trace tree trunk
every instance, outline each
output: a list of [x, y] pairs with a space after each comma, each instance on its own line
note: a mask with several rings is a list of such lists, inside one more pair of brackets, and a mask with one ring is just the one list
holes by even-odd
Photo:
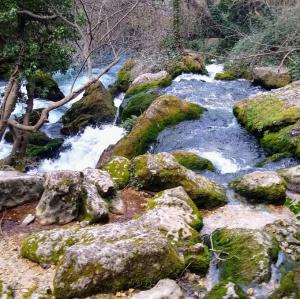
[[19, 67], [20, 66], [16, 66], [16, 69], [9, 81], [2, 104], [1, 108], [0, 123], [0, 141], [1, 141], [7, 128], [7, 122], [15, 108], [17, 100], [18, 95], [20, 90]]
[[181, 46], [181, 36], [180, 32], [181, 22], [181, 0], [173, 0], [173, 31], [174, 45], [175, 49], [179, 49]]
[[[31, 133], [26, 131], [15, 129], [17, 128], [10, 127], [10, 131], [12, 132], [13, 138], [13, 147], [10, 155], [5, 161], [7, 165], [15, 166], [16, 164], [20, 164], [23, 160], [26, 154], [26, 150], [28, 145], [29, 138]], [[34, 83], [29, 83], [27, 86], [27, 98], [28, 96], [27, 103], [26, 112], [23, 119], [23, 124], [25, 125], [29, 125], [30, 123], [30, 115], [33, 109], [34, 93]]]

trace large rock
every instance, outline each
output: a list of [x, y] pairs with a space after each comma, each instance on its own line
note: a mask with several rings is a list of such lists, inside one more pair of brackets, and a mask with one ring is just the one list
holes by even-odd
[[134, 170], [133, 175], [133, 180], [140, 186], [148, 190], [158, 191], [179, 186], [182, 186], [189, 195], [194, 201], [198, 207], [205, 208], [212, 208], [226, 204], [226, 196], [223, 188], [212, 181], [202, 176], [196, 174], [192, 171], [180, 165], [173, 156], [172, 154], [166, 153], [158, 153], [160, 154], [152, 155], [148, 154], [136, 157], [133, 161]]
[[141, 75], [134, 79], [131, 85], [132, 86], [136, 86], [134, 85], [149, 83], [153, 81], [160, 80], [167, 78], [169, 74], [165, 71], [159, 71], [161, 72], [153, 73], [146, 73]]
[[48, 172], [45, 176], [46, 180], [44, 186], [45, 190], [39, 203], [36, 209], [36, 215], [39, 221], [42, 225], [46, 225], [55, 223], [64, 224], [70, 222], [78, 217], [80, 205], [80, 199], [82, 196], [82, 174], [79, 172], [63, 170], [65, 171], [54, 171]]
[[158, 282], [152, 289], [145, 291], [139, 293], [131, 297], [131, 299], [182, 299], [184, 298], [183, 293], [181, 289], [174, 280], [168, 279], [163, 279]]
[[258, 230], [242, 229], [230, 229], [224, 228], [213, 233], [213, 244], [215, 250], [219, 250], [226, 253], [219, 263], [220, 271], [220, 280], [225, 280], [229, 279], [238, 284], [249, 285], [255, 283], [260, 283], [269, 281], [271, 274], [271, 265], [273, 261], [277, 259], [277, 255], [279, 250], [277, 242], [272, 239], [271, 235]]
[[75, 134], [87, 126], [100, 124], [101, 122], [105, 122], [112, 121], [116, 112], [111, 95], [105, 88], [101, 82], [97, 80], [97, 82], [89, 86], [86, 90], [84, 94], [82, 99], [72, 105], [72, 106], [65, 114], [62, 119], [63, 124], [64, 126], [61, 130], [63, 134]]
[[112, 179], [108, 173], [97, 169], [88, 168], [83, 171], [84, 178], [82, 194], [83, 204], [84, 213], [83, 220], [88, 223], [107, 222], [109, 218], [109, 207], [108, 202], [103, 199], [103, 197], [107, 197], [113, 195], [114, 191], [114, 183]]
[[115, 146], [112, 154], [116, 156], [123, 156], [129, 158], [131, 158], [144, 153], [151, 142], [154, 142], [159, 133], [161, 131], [166, 127], [180, 122], [184, 120], [196, 119], [200, 117], [203, 111], [203, 110], [199, 105], [181, 100], [174, 96], [161, 96], [151, 104], [149, 108], [140, 116], [129, 134], [120, 140]]
[[299, 128], [300, 126], [300, 81], [297, 81], [283, 88], [258, 94], [259, 95], [252, 96], [236, 104], [234, 108], [234, 113], [239, 121], [247, 130], [261, 138], [261, 142], [263, 146], [270, 154], [283, 153], [293, 155], [300, 156], [300, 132]]
[[263, 202], [267, 203], [280, 204], [284, 203], [286, 196], [286, 183], [284, 179], [279, 175], [275, 172], [271, 171], [257, 171], [246, 175], [232, 182], [231, 186], [236, 192], [245, 197], [248, 201], [253, 202]]
[[275, 67], [257, 67], [253, 69], [253, 76], [254, 82], [262, 85], [268, 88], [279, 88], [283, 87], [287, 85], [291, 82], [291, 76], [290, 76], [288, 68], [284, 67], [279, 68]]
[[28, 201], [34, 201], [39, 200], [42, 195], [44, 189], [43, 186], [44, 178], [39, 176], [26, 174], [15, 171], [0, 171], [0, 211], [5, 208], [8, 208], [16, 206]]
[[109, 292], [129, 288], [143, 288], [155, 283], [161, 279], [175, 276], [184, 269], [184, 249], [180, 255], [177, 249], [188, 247], [199, 240], [195, 228], [199, 229], [202, 224], [201, 216], [191, 200], [181, 186], [174, 189], [167, 190], [158, 195], [151, 200], [145, 213], [140, 217], [125, 223], [115, 223], [102, 226], [95, 226], [84, 228], [58, 229], [36, 233], [28, 237], [23, 243], [21, 251], [22, 256], [42, 264], [57, 263], [57, 267], [54, 282], [54, 294], [56, 298], [66, 298], [83, 297], [99, 292]]
[[44, 72], [40, 70], [39, 70], [34, 73], [34, 75], [32, 79], [34, 82], [34, 96], [40, 98], [44, 98], [51, 101], [58, 101], [64, 98], [64, 94], [62, 92], [59, 88], [57, 83], [50, 74]]

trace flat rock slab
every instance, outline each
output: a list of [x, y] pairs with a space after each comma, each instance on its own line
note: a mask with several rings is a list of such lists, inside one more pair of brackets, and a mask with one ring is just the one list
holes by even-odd
[[39, 200], [43, 192], [44, 188], [43, 189], [44, 178], [40, 176], [32, 175], [27, 174], [15, 171], [0, 171], [0, 211], [6, 208], [10, 208], [21, 204], [25, 202]]

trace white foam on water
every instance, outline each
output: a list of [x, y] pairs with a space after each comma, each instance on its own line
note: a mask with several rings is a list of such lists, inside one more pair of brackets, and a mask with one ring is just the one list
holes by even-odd
[[71, 149], [65, 151], [60, 153], [59, 158], [54, 160], [48, 159], [43, 161], [38, 170], [40, 172], [44, 172], [52, 170], [82, 170], [87, 167], [95, 167], [96, 164], [102, 153], [110, 144], [114, 144], [119, 141], [122, 137], [124, 133], [123, 129], [119, 127], [111, 125], [105, 125], [99, 128], [87, 127], [81, 135], [77, 135], [73, 137], [68, 138], [64, 143], [65, 146], [70, 145]]
[[231, 173], [235, 173], [239, 171], [240, 170], [240, 166], [233, 161], [233, 160], [223, 157], [222, 153], [214, 151], [210, 151], [212, 152], [199, 152], [199, 155], [202, 157], [207, 159], [211, 161], [214, 165], [221, 173], [222, 174]]
[[10, 154], [12, 147], [12, 145], [8, 143], [3, 140], [0, 143], [0, 159], [2, 159], [6, 157]]
[[175, 82], [179, 82], [183, 80], [188, 80], [186, 81], [194, 80], [207, 82], [211, 82], [215, 81], [214, 78], [217, 73], [222, 73], [224, 68], [223, 64], [211, 64], [206, 66], [207, 72], [208, 70], [208, 75], [204, 75], [188, 73], [185, 73], [176, 77], [173, 81]]

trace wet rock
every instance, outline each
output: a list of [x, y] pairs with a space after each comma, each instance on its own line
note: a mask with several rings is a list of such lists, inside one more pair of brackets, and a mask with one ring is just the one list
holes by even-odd
[[250, 97], [236, 104], [234, 108], [234, 112], [237, 118], [246, 129], [259, 137], [262, 145], [270, 154], [274, 154], [281, 153], [298, 156], [299, 155], [298, 150], [299, 150], [298, 145], [300, 141], [299, 128], [300, 126], [298, 121], [300, 118], [300, 80], [285, 87], [275, 90], [258, 94]]
[[281, 277], [280, 285], [269, 298], [269, 299], [273, 299], [290, 298], [295, 299], [300, 298], [300, 262], [299, 262], [297, 263], [296, 263], [292, 271], [289, 271], [283, 275], [282, 279]]
[[214, 286], [210, 292], [203, 298], [206, 299], [225, 299], [223, 298], [229, 299], [233, 299], [237, 298], [242, 299], [246, 299], [247, 297], [243, 290], [237, 285], [232, 282], [228, 281], [230, 282], [221, 282]]
[[140, 75], [132, 81], [131, 87], [136, 85], [148, 83], [158, 80], [161, 80], [166, 78], [169, 76], [168, 72], [164, 71], [159, 71], [161, 72], [153, 73], [147, 73]]
[[182, 186], [189, 195], [194, 201], [198, 207], [205, 208], [212, 208], [226, 204], [226, 197], [223, 188], [212, 181], [202, 176], [196, 174], [192, 171], [187, 169], [179, 164], [171, 154], [167, 153], [158, 153], [160, 154], [152, 155], [148, 154], [136, 157], [133, 161], [134, 170], [133, 173], [133, 181], [139, 186], [149, 190], [160, 191], [167, 188], [172, 188], [178, 186]]
[[279, 249], [277, 242], [275, 242], [270, 234], [258, 230], [242, 229], [228, 229], [224, 228], [214, 232], [213, 237], [213, 241], [214, 249], [224, 252], [222, 259], [219, 263], [220, 271], [220, 279], [223, 280], [230, 279], [235, 283], [246, 285], [257, 283], [267, 282], [271, 275], [271, 265], [272, 261], [276, 260]]
[[62, 121], [64, 126], [61, 130], [62, 133], [68, 135], [77, 133], [81, 130], [90, 125], [96, 125], [105, 122], [112, 121], [116, 112], [111, 95], [105, 88], [99, 80], [97, 82], [89, 86], [86, 90], [84, 94], [82, 99], [72, 105], [72, 106], [65, 114], [62, 118]]
[[131, 297], [131, 299], [182, 299], [184, 298], [183, 293], [181, 289], [174, 280], [168, 279], [162, 279], [164, 280], [160, 280], [151, 290], [141, 292]]
[[167, 70], [169, 73], [173, 78], [183, 73], [194, 73], [207, 74], [207, 71], [205, 65], [204, 58], [198, 53], [194, 51], [188, 49], [184, 49], [186, 50], [183, 50], [182, 55], [177, 58], [176, 59], [169, 62], [167, 66]]
[[286, 180], [288, 184], [287, 186], [288, 190], [300, 193], [300, 166], [296, 166], [290, 168], [279, 170], [278, 173]]
[[35, 85], [34, 92], [34, 96], [40, 98], [44, 98], [51, 101], [58, 101], [64, 98], [64, 94], [62, 92], [59, 88], [57, 83], [50, 74], [44, 72], [40, 70], [39, 70], [37, 71], [36, 71], [33, 77], [33, 80]]
[[263, 85], [264, 87], [271, 88], [279, 88], [283, 87], [287, 85], [291, 82], [291, 76], [290, 76], [288, 68], [283, 67], [279, 68], [275, 67], [257, 67], [253, 69], [253, 76], [254, 82]]
[[260, 171], [256, 171], [231, 182], [230, 186], [238, 193], [246, 198], [249, 202], [263, 202], [276, 204], [280, 204], [284, 203], [286, 196], [286, 181], [275, 172], [271, 171], [266, 171], [262, 172]]
[[161, 96], [151, 104], [149, 108], [138, 118], [130, 133], [119, 141], [115, 146], [113, 151], [113, 155], [118, 156], [123, 156], [129, 158], [129, 159], [145, 152], [150, 143], [154, 141], [159, 133], [161, 131], [166, 127], [180, 122], [185, 120], [196, 119], [200, 117], [203, 111], [203, 110], [199, 105], [181, 100], [174, 96]]
[[42, 195], [44, 189], [43, 186], [44, 179], [42, 177], [34, 175], [30, 175], [15, 171], [0, 171], [0, 211], [5, 208], [10, 208], [21, 204], [28, 201], [32, 201], [39, 200]]
[[42, 225], [46, 225], [55, 223], [64, 224], [70, 222], [78, 217], [80, 205], [80, 201], [82, 190], [81, 186], [82, 182], [82, 175], [80, 172], [63, 170], [65, 171], [54, 171], [48, 172], [45, 176], [44, 192], [40, 201], [36, 209], [36, 214], [37, 218]]
[[0, 297], [4, 299], [13, 299], [14, 297], [14, 292], [13, 287], [0, 280]]
[[58, 298], [69, 298], [87, 296], [96, 292], [114, 291], [129, 288], [147, 287], [161, 279], [175, 276], [184, 269], [184, 250], [180, 256], [177, 246], [188, 247], [196, 241], [198, 237], [195, 229], [199, 229], [202, 225], [201, 215], [182, 187], [172, 189], [167, 190], [157, 195], [150, 201], [145, 213], [135, 220], [124, 223], [118, 223], [75, 229], [58, 229], [36, 233], [28, 237], [23, 243], [21, 251], [22, 256], [43, 264], [58, 262], [54, 283], [54, 295]]
[[174, 156], [178, 163], [187, 168], [194, 171], [207, 170], [214, 171], [214, 167], [212, 163], [212, 162], [207, 159], [203, 158], [192, 152], [177, 150], [170, 153]]
[[102, 168], [108, 172], [115, 183], [118, 189], [121, 189], [128, 185], [131, 175], [131, 162], [127, 158], [117, 156], [119, 157], [114, 157]]

